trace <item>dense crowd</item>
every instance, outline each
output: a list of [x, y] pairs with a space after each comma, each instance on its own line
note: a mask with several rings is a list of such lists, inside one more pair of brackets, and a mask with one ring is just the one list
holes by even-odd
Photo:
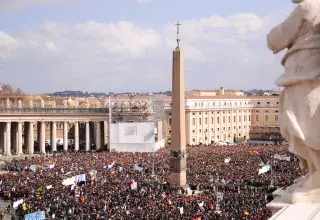
[[[45, 211], [46, 219], [174, 219], [264, 219], [268, 219], [271, 214], [266, 207], [267, 195], [274, 189], [292, 184], [294, 180], [306, 172], [300, 169], [297, 159], [288, 153], [286, 147], [276, 146], [240, 146], [220, 147], [196, 146], [187, 148], [187, 179], [192, 191], [180, 190], [180, 194], [169, 185], [169, 150], [163, 149], [154, 154], [149, 153], [82, 152], [57, 154], [53, 156], [36, 157], [18, 161], [12, 161], [6, 165], [10, 172], [1, 176], [0, 194], [13, 203], [23, 198], [23, 203], [18, 206], [17, 213], [21, 218], [27, 213]], [[62, 185], [64, 180], [81, 174], [86, 174], [84, 179], [72, 185]], [[258, 170], [265, 164], [273, 165], [271, 171], [259, 175]], [[291, 161], [275, 159], [274, 154], [286, 155], [291, 157]]]

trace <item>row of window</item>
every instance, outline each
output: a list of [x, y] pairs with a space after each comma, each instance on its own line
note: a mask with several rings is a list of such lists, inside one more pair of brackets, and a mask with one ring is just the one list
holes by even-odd
[[[257, 102], [258, 105], [262, 104], [260, 103], [262, 102]], [[270, 104], [270, 102], [267, 102], [267, 104]], [[276, 102], [276, 104], [279, 104], [279, 102]]]
[[[241, 113], [246, 113], [246, 110], [241, 111], [240, 109], [239, 112], [239, 113], [243, 112]], [[222, 114], [226, 114], [226, 111], [222, 111]], [[217, 111], [216, 114], [220, 114], [220, 111]], [[202, 112], [198, 112], [199, 115], [202, 115]], [[231, 111], [227, 111], [229, 115], [230, 113], [231, 115]], [[195, 111], [194, 113], [193, 111], [192, 115], [196, 115]], [[208, 112], [205, 112], [205, 115], [208, 115]], [[233, 113], [236, 113], [236, 111], [233, 111]], [[211, 114], [214, 114], [214, 112], [211, 112]], [[248, 112], [251, 113], [250, 109]], [[170, 113], [169, 115], [171, 115]]]
[[[196, 138], [194, 138], [196, 137], [192, 138], [192, 142], [195, 143], [196, 142]], [[218, 135], [216, 136], [219, 141], [220, 137], [220, 136]], [[231, 138], [231, 136], [232, 135], [228, 134], [228, 138]], [[208, 139], [208, 137], [205, 137], [205, 141], [209, 140]], [[239, 137], [243, 136], [239, 133], [238, 136]], [[211, 140], [214, 140], [214, 137], [211, 137]], [[235, 133], [233, 137], [236, 137], [236, 135]], [[244, 136], [244, 139], [246, 139], [246, 136]]]
[[[226, 123], [226, 121], [228, 121], [228, 123], [231, 123], [231, 116], [228, 116], [228, 118], [225, 117], [227, 116], [223, 116], [222, 119], [222, 123]], [[196, 124], [196, 119], [194, 118], [192, 118], [192, 125], [195, 126]], [[202, 124], [202, 118], [198, 118], [200, 119], [198, 120], [200, 127]], [[220, 117], [217, 117], [216, 123], [219, 124], [220, 124]], [[209, 124], [208, 123], [208, 117], [206, 117], [205, 120], [205, 125]], [[243, 117], [243, 118], [244, 123], [247, 119], [247, 117], [245, 114]], [[235, 115], [233, 118], [233, 121], [234, 123], [237, 122], [236, 119], [237, 119]], [[214, 117], [211, 117], [211, 124], [214, 124]], [[241, 122], [242, 118], [242, 116], [239, 116], [238, 119], [238, 122]], [[251, 119], [251, 115], [248, 115], [248, 120], [250, 123]], [[171, 120], [169, 120], [169, 124], [172, 125], [170, 124]], [[228, 120], [226, 120], [227, 118]]]
[[[266, 110], [263, 112], [268, 113], [269, 113], [269, 110]], [[276, 110], [275, 109], [275, 113], [278, 113], [280, 111]], [[257, 110], [254, 112], [258, 113], [261, 111]]]
[[[279, 122], [279, 115], [274, 115], [274, 120], [275, 122]], [[269, 115], [265, 115], [264, 117], [264, 121], [267, 122], [269, 121]], [[256, 115], [256, 121], [260, 121], [260, 115]]]
[[[213, 103], [209, 102], [208, 102], [206, 103], [205, 104], [205, 105], [211, 105], [215, 106], [217, 104], [219, 106], [221, 106], [223, 104], [224, 106], [231, 105], [232, 105], [232, 102], [219, 102], [215, 103], [217, 102], [211, 102]], [[194, 103], [196, 107], [199, 106], [203, 106], [204, 104], [205, 103], [201, 102], [197, 102], [199, 103]], [[244, 103], [244, 105], [251, 104], [250, 102], [241, 102], [240, 101], [239, 105], [242, 105]], [[239, 102], [234, 102], [234, 105], [238, 105], [238, 103]]]
[[[226, 127], [222, 127], [224, 128], [221, 130], [226, 131]], [[231, 131], [231, 127], [228, 127], [228, 131]], [[211, 128], [211, 131], [214, 132], [214, 128]], [[203, 132], [201, 131], [203, 130], [199, 129], [199, 133]], [[235, 125], [233, 129], [236, 130], [236, 126]], [[246, 126], [243, 126], [243, 129], [246, 129]], [[217, 131], [220, 131], [220, 128], [217, 128]], [[205, 129], [205, 132], [208, 132], [208, 129]], [[192, 133], [195, 133], [195, 130], [192, 130]], [[241, 126], [239, 126], [238, 129], [241, 129]], [[170, 129], [169, 132], [170, 134]]]

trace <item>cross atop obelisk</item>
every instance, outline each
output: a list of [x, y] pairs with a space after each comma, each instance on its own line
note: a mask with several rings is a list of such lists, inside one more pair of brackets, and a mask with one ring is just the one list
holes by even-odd
[[170, 184], [175, 187], [187, 188], [186, 175], [186, 167], [187, 169], [186, 160], [187, 156], [186, 151], [186, 144], [185, 121], [185, 99], [184, 78], [184, 74], [183, 51], [179, 44], [180, 40], [179, 35], [179, 26], [181, 25], [179, 22], [176, 24], [177, 28], [177, 46], [173, 52], [173, 60], [172, 83], [172, 105], [171, 114], [172, 118], [171, 129], [171, 139], [170, 164]]
[[178, 20], [177, 24], [174, 25], [177, 27], [177, 46], [179, 47], [180, 38], [179, 33], [180, 35], [180, 27], [181, 25]]

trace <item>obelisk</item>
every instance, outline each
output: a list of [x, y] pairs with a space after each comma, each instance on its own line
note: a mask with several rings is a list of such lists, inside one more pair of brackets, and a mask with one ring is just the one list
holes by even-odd
[[179, 45], [180, 41], [179, 36], [179, 26], [180, 26], [179, 22], [176, 24], [177, 28], [177, 46], [173, 52], [173, 61], [172, 84], [172, 105], [171, 114], [172, 118], [171, 129], [171, 140], [170, 163], [170, 184], [175, 187], [187, 187], [186, 180], [186, 145], [185, 122], [185, 101], [184, 78], [184, 73], [183, 52]]

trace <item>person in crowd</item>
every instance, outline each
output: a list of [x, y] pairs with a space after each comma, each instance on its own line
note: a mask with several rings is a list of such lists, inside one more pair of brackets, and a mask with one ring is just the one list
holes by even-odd
[[[97, 219], [161, 219], [165, 220], [188, 219], [196, 219], [207, 220], [211, 219], [228, 220], [236, 219], [255, 220], [262, 220], [267, 219], [272, 215], [266, 207], [268, 193], [274, 189], [291, 185], [297, 178], [305, 174], [305, 170], [300, 170], [298, 161], [293, 155], [287, 152], [287, 146], [231, 146], [227, 147], [209, 146], [187, 146], [187, 180], [192, 190], [178, 190], [171, 187], [169, 183], [169, 149], [162, 149], [155, 153], [127, 153], [105, 152], [82, 152], [55, 154], [50, 156], [35, 157], [18, 161], [12, 161], [5, 164], [10, 172], [0, 176], [0, 195], [10, 200], [13, 204], [23, 198], [23, 203], [19, 204], [16, 210], [17, 214], [21, 219], [27, 213], [43, 211], [48, 219], [74, 219], [78, 220]], [[74, 183], [62, 184], [66, 179], [78, 176], [85, 173], [85, 179], [78, 181], [73, 179]], [[259, 169], [267, 164], [273, 167], [267, 172], [259, 174]], [[281, 160], [274, 155], [283, 155], [285, 159]], [[155, 176], [152, 175], [152, 163], [154, 163]]]

